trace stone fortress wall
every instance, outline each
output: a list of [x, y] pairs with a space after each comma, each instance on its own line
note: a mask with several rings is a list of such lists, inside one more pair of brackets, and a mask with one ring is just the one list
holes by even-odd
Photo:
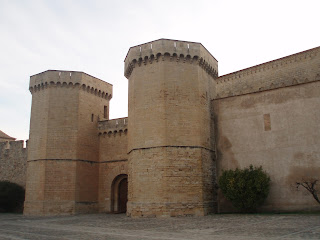
[[[25, 214], [37, 215], [72, 214], [88, 212], [126, 212], [131, 217], [152, 216], [204, 215], [212, 212], [228, 212], [234, 210], [217, 189], [217, 179], [223, 169], [261, 165], [271, 176], [271, 193], [262, 210], [269, 211], [319, 210], [318, 204], [303, 190], [297, 191], [293, 184], [303, 176], [316, 177], [320, 171], [320, 131], [318, 126], [320, 121], [320, 47], [218, 77], [218, 61], [199, 43], [161, 39], [130, 48], [126, 57], [124, 73], [129, 82], [129, 117], [109, 120], [109, 101], [112, 96], [112, 85], [82, 72], [50, 70], [30, 77], [30, 90], [32, 94], [32, 108], [28, 152]], [[20, 152], [17, 142], [11, 146], [12, 152]], [[123, 197], [128, 198], [128, 204], [120, 204]], [[1, 153], [8, 151], [0, 144]]]
[[[217, 84], [216, 97], [213, 101], [213, 106], [212, 110], [215, 116], [218, 161], [217, 162], [218, 173], [221, 174], [222, 169], [227, 169], [239, 167], [246, 167], [251, 164], [263, 167], [271, 177], [271, 191], [263, 209], [270, 211], [287, 211], [319, 209], [318, 205], [306, 190], [296, 191], [295, 182], [305, 178], [319, 178], [320, 168], [320, 133], [319, 129], [320, 115], [320, 47], [302, 52], [220, 77], [216, 80]], [[218, 205], [221, 212], [234, 210], [231, 206], [219, 192]]]
[[27, 149], [24, 145], [24, 141], [6, 141], [0, 142], [0, 181], [6, 180], [17, 184], [25, 188], [26, 178], [26, 173], [27, 153]]
[[216, 94], [215, 99], [241, 95], [250, 93], [254, 93], [273, 89], [301, 84], [320, 80], [319, 67], [320, 46], [312, 49], [275, 60], [238, 71], [219, 77], [216, 81]]
[[119, 210], [115, 200], [116, 196], [112, 196], [113, 192], [113, 186], [117, 180], [121, 180], [116, 177], [120, 176], [120, 177], [128, 174], [127, 166], [128, 164], [128, 155], [127, 151], [128, 145], [128, 118], [120, 118], [118, 119], [106, 120], [98, 122], [98, 131], [100, 144], [99, 151], [99, 212], [116, 212]]

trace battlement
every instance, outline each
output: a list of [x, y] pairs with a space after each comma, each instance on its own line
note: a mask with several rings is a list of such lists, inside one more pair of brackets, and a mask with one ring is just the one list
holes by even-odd
[[240, 95], [250, 93], [268, 90], [316, 81], [320, 80], [319, 64], [320, 60], [320, 46], [312, 49], [298, 53], [285, 57], [261, 64], [222, 76], [216, 79], [216, 98], [221, 98]]
[[113, 85], [87, 74], [83, 72], [71, 71], [48, 70], [41, 73], [31, 76], [30, 79], [29, 89], [31, 93], [44, 89], [51, 86], [70, 87], [78, 87], [78, 88], [91, 93], [97, 96], [107, 99], [112, 99], [112, 91]]
[[14, 140], [12, 141], [0, 142], [0, 152], [5, 149], [6, 150], [10, 150], [14, 151], [19, 150], [19, 151], [23, 149], [26, 149], [26, 147], [24, 147], [24, 142], [23, 140], [15, 141]]
[[124, 118], [121, 118], [109, 120], [99, 121], [98, 123], [98, 127], [99, 135], [105, 134], [112, 135], [110, 134], [125, 133], [126, 135], [128, 128], [128, 117]]
[[160, 58], [163, 61], [167, 59], [171, 60], [187, 62], [193, 63], [195, 62], [199, 64], [205, 71], [215, 79], [218, 75], [218, 62], [211, 54], [201, 43], [181, 41], [166, 39], [160, 39], [154, 41], [132, 47], [129, 50], [125, 59], [125, 75], [128, 79], [136, 64], [140, 66], [143, 62], [143, 64], [151, 63], [154, 61], [158, 62]]

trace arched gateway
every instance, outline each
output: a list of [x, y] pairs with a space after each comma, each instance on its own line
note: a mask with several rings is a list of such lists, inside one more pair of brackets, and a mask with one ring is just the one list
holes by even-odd
[[111, 202], [111, 212], [118, 213], [125, 213], [127, 209], [128, 193], [128, 176], [125, 174], [121, 174], [114, 178], [112, 185]]

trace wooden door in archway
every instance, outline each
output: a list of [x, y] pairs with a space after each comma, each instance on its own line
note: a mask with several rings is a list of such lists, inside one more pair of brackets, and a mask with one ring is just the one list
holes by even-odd
[[128, 183], [127, 178], [125, 178], [121, 180], [119, 184], [118, 195], [119, 193], [118, 202], [118, 209], [119, 213], [125, 213], [127, 209], [128, 193]]

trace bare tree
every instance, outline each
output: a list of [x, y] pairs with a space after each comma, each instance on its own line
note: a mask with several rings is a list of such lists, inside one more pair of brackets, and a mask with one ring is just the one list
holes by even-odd
[[316, 183], [317, 185], [318, 180], [308, 180], [310, 181], [306, 181], [296, 182], [296, 185], [297, 189], [301, 186], [303, 187], [312, 194], [313, 198], [320, 204], [320, 202], [317, 192], [316, 187]]

